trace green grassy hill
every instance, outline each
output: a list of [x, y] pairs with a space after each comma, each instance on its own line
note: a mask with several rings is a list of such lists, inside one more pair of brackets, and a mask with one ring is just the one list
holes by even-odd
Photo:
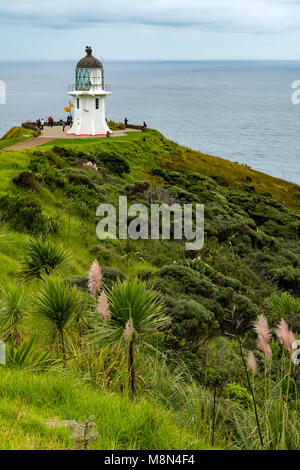
[[124, 396], [103, 391], [97, 392], [80, 381], [73, 378], [56, 373], [37, 375], [27, 370], [23, 371], [11, 370], [1, 367], [0, 372], [1, 389], [0, 394], [0, 424], [1, 428], [0, 441], [0, 450], [9, 449], [13, 450], [24, 449], [56, 449], [60, 450], [73, 448], [77, 445], [72, 437], [73, 431], [58, 424], [52, 429], [45, 424], [52, 421], [74, 420], [80, 423], [85, 421], [92, 415], [98, 437], [90, 443], [90, 448], [100, 450], [179, 449], [207, 449], [208, 445], [175, 423], [170, 413], [161, 407], [155, 406], [146, 400], [135, 402]]
[[[24, 243], [31, 237], [42, 237], [57, 245], [61, 244], [70, 253], [70, 259], [60, 273], [60, 277], [85, 292], [87, 273], [93, 260], [97, 259], [103, 268], [105, 281], [109, 286], [115, 279], [136, 276], [151, 283], [163, 297], [172, 322], [167, 332], [149, 340], [148, 350], [143, 351], [137, 365], [139, 382], [139, 401], [132, 403], [124, 394], [123, 378], [112, 351], [84, 357], [76, 353], [82, 346], [73, 329], [68, 334], [68, 371], [25, 376], [21, 359], [10, 361], [19, 367], [0, 370], [2, 402], [0, 409], [0, 424], [9, 429], [16, 416], [18, 425], [8, 437], [2, 436], [0, 447], [57, 448], [72, 446], [69, 434], [62, 430], [53, 432], [45, 428], [44, 420], [56, 418], [82, 420], [94, 413], [100, 437], [92, 444], [93, 448], [118, 449], [207, 448], [212, 439], [213, 388], [221, 375], [223, 382], [216, 420], [218, 427], [214, 442], [217, 447], [246, 448], [240, 426], [231, 410], [238, 403], [237, 413], [248, 427], [252, 447], [257, 448], [248, 408], [239, 395], [247, 402], [246, 384], [235, 342], [224, 335], [231, 330], [226, 318], [229, 310], [236, 309], [243, 320], [246, 347], [256, 347], [251, 326], [258, 314], [265, 313], [272, 328], [285, 314], [297, 334], [300, 328], [300, 308], [296, 301], [300, 291], [300, 253], [299, 236], [300, 186], [255, 171], [248, 167], [188, 149], [168, 140], [157, 131], [149, 129], [145, 133], [135, 132], [119, 138], [56, 140], [30, 150], [0, 152], [0, 284], [4, 291], [11, 282], [17, 280], [24, 256]], [[184, 241], [142, 240], [99, 240], [96, 235], [96, 208], [101, 202], [116, 204], [120, 195], [126, 195], [130, 203], [142, 203], [149, 207], [153, 203], [205, 203], [205, 246], [199, 253], [185, 251]], [[37, 348], [57, 357], [58, 351], [52, 351], [50, 334], [45, 337], [31, 314], [40, 283], [35, 281], [26, 287], [30, 305], [22, 325], [21, 340], [27, 341], [34, 335], [38, 344]], [[291, 306], [280, 313], [271, 299], [287, 295]], [[274, 343], [272, 347], [275, 366], [280, 368], [280, 348]], [[278, 448], [297, 446], [291, 437], [290, 443], [280, 441]], [[97, 410], [104, 406], [106, 410], [105, 421]], [[97, 165], [98, 171], [83, 165], [88, 162]], [[76, 379], [80, 382], [78, 395], [72, 392], [77, 386]], [[48, 389], [41, 402], [40, 391]], [[2, 142], [11, 143], [9, 135]], [[221, 363], [218, 355], [224, 352]], [[226, 371], [225, 379], [220, 370]]]
[[8, 131], [0, 140], [0, 150], [21, 142], [32, 139], [35, 135], [35, 131], [21, 127], [14, 127]]

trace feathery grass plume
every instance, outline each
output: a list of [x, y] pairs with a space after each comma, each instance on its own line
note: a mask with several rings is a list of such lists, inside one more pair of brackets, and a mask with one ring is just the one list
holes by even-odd
[[276, 329], [276, 335], [278, 339], [287, 351], [291, 352], [291, 353], [295, 352], [293, 348], [293, 345], [296, 340], [294, 333], [290, 330], [286, 322], [282, 319], [278, 325]]
[[266, 346], [270, 341], [271, 337], [271, 333], [269, 327], [268, 322], [264, 315], [262, 313], [254, 323], [254, 328], [258, 336], [262, 340], [261, 345], [263, 341]]
[[283, 318], [278, 325], [275, 331], [277, 337], [280, 342], [284, 347], [286, 349], [288, 349], [289, 345], [289, 329], [287, 324]]
[[133, 321], [131, 317], [127, 322], [124, 330], [124, 334], [125, 342], [128, 343], [130, 342], [132, 338], [134, 333], [134, 330]]
[[249, 370], [251, 370], [254, 376], [256, 374], [257, 370], [257, 366], [256, 359], [252, 351], [250, 351], [248, 355], [248, 360], [247, 358], [248, 366]]
[[104, 320], [106, 320], [109, 316], [109, 310], [107, 296], [105, 292], [102, 292], [100, 296], [97, 308], [97, 311], [100, 317]]
[[102, 275], [101, 268], [97, 260], [94, 260], [90, 269], [88, 276], [88, 287], [92, 297], [93, 295], [96, 299], [98, 295], [101, 287], [102, 281]]
[[272, 359], [272, 351], [270, 346], [262, 336], [259, 336], [257, 340], [257, 346], [260, 351], [263, 352], [264, 356], [268, 363], [270, 363]]
[[257, 346], [258, 349], [265, 354], [266, 352], [267, 343], [266, 343], [265, 339], [261, 336], [259, 336], [256, 342]]
[[265, 356], [268, 363], [271, 363], [272, 359], [272, 350], [269, 344], [267, 344], [266, 347], [265, 352]]

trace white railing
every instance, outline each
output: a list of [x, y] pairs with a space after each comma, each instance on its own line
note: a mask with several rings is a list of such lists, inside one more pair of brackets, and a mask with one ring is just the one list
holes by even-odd
[[[90, 84], [70, 84], [72, 85], [68, 85], [68, 90], [69, 92], [78, 91], [88, 91], [91, 89], [92, 85]], [[98, 86], [102, 88], [102, 90], [106, 91], [110, 91], [111, 90], [111, 86], [109, 85], [104, 85], [98, 84], [100, 85], [95, 85], [93, 86]]]

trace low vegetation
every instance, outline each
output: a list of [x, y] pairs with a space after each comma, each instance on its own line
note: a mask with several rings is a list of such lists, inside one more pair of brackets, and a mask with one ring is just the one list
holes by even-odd
[[[184, 148], [164, 138], [159, 132], [147, 129], [144, 133], [132, 132], [125, 137], [105, 139], [72, 139], [51, 142], [33, 150], [3, 152], [0, 156], [0, 337], [6, 343], [7, 365], [0, 366], [1, 388], [0, 422], [7, 431], [0, 442], [0, 448], [73, 448], [77, 445], [70, 430], [60, 426], [47, 427], [46, 422], [54, 419], [87, 422], [93, 414], [97, 438], [88, 443], [89, 448], [108, 449], [299, 449], [299, 367], [292, 362], [300, 323], [300, 247], [298, 238], [300, 190], [298, 186], [254, 171], [246, 167]], [[96, 208], [103, 202], [118, 205], [119, 195], [127, 196], [129, 204], [142, 203], [148, 207], [154, 203], [205, 203], [205, 245], [200, 252], [187, 252], [181, 240], [99, 240], [96, 236]]]

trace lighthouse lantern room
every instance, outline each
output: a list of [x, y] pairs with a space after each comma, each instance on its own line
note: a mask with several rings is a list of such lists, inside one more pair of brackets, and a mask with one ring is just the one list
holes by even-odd
[[104, 72], [102, 64], [98, 59], [93, 56], [91, 47], [87, 46], [85, 50], [87, 55], [79, 61], [76, 67], [75, 84], [69, 86], [68, 94], [74, 98], [75, 102], [75, 114], [72, 127], [67, 133], [70, 135], [85, 135], [90, 136], [105, 135], [109, 132], [112, 133], [107, 124], [105, 110], [105, 98], [111, 94], [108, 86], [104, 84]]

